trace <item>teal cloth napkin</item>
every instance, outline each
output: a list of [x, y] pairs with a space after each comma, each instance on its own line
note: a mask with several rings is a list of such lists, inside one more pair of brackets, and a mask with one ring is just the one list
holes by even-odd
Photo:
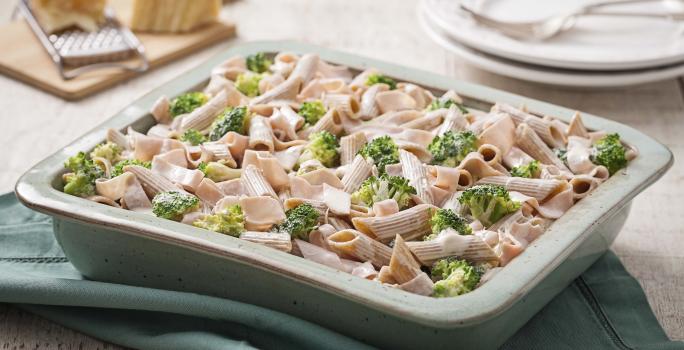
[[[144, 349], [244, 349], [259, 348], [298, 349], [356, 349], [369, 347], [353, 339], [303, 320], [282, 313], [235, 301], [196, 294], [98, 282], [84, 279], [65, 257], [53, 235], [50, 217], [30, 210], [20, 205], [12, 193], [0, 196], [0, 302], [13, 303], [22, 308], [68, 327], [101, 339], [128, 347]], [[684, 343], [669, 341], [655, 318], [638, 283], [627, 273], [615, 255], [609, 252], [549, 304], [504, 345], [503, 349], [684, 349]]]

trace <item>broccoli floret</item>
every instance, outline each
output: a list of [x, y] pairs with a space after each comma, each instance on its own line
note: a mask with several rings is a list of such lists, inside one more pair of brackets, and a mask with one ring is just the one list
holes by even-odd
[[194, 129], [189, 129], [185, 131], [185, 132], [181, 137], [181, 141], [185, 141], [190, 143], [191, 145], [196, 146], [202, 143], [207, 141], [207, 138], [203, 135], [198, 130]]
[[223, 111], [221, 115], [216, 118], [211, 127], [209, 138], [212, 141], [217, 141], [226, 134], [231, 131], [244, 135], [247, 134], [249, 119], [247, 107], [235, 107], [237, 108], [228, 107]]
[[220, 182], [230, 180], [239, 177], [240, 170], [231, 168], [219, 162], [201, 162], [198, 167], [205, 175], [208, 178], [215, 182]]
[[303, 102], [300, 107], [298, 114], [305, 119], [306, 124], [310, 125], [314, 125], [326, 112], [325, 106], [323, 104], [320, 100], [311, 101]]
[[152, 168], [151, 167], [151, 162], [147, 161], [142, 161], [135, 159], [124, 159], [115, 164], [111, 172], [111, 177], [115, 177], [121, 175], [123, 172], [123, 167], [127, 166], [128, 165], [135, 165], [142, 166], [148, 169]]
[[430, 222], [432, 234], [425, 236], [422, 240], [431, 240], [435, 238], [444, 230], [450, 228], [462, 235], [468, 235], [472, 234], [472, 229], [469, 225], [467, 220], [450, 209], [437, 209], [432, 216]]
[[303, 203], [287, 211], [285, 221], [273, 227], [272, 232], [286, 232], [290, 234], [292, 238], [297, 238], [308, 241], [309, 234], [317, 225], [319, 217], [319, 212], [314, 207], [307, 203]]
[[262, 74], [248, 73], [244, 73], [239, 75], [235, 81], [235, 88], [246, 96], [253, 97], [260, 95], [259, 88], [259, 83], [262, 78]]
[[270, 67], [272, 63], [269, 59], [266, 58], [264, 52], [260, 52], [253, 55], [247, 56], [246, 61], [247, 68], [251, 71], [258, 73], [263, 73], [267, 71]]
[[432, 269], [432, 277], [436, 282], [433, 288], [433, 297], [452, 297], [461, 295], [472, 291], [476, 287], [480, 280], [482, 274], [481, 270], [471, 265], [466, 260], [459, 260], [453, 257], [449, 257], [435, 262]]
[[383, 83], [389, 86], [390, 90], [392, 90], [396, 89], [397, 84], [395, 80], [381, 74], [370, 74], [367, 79], [365, 83], [367, 86], [371, 86], [377, 84]]
[[88, 175], [80, 172], [69, 175], [65, 179], [64, 192], [68, 194], [76, 196], [85, 197], [95, 195], [95, 187], [94, 183]]
[[391, 176], [384, 174], [379, 177], [372, 176], [365, 180], [359, 189], [353, 193], [351, 197], [353, 203], [370, 207], [377, 202], [389, 199], [394, 199], [398, 204], [400, 210], [404, 209], [410, 205], [412, 194], [416, 194], [415, 188], [410, 185], [407, 179], [397, 176]]
[[121, 147], [114, 143], [106, 142], [95, 147], [90, 154], [91, 158], [99, 157], [107, 159], [111, 164], [115, 164], [117, 160], [118, 160], [120, 156], [122, 151]]
[[477, 138], [474, 133], [469, 131], [454, 133], [452, 131], [448, 131], [441, 136], [436, 136], [427, 147], [432, 156], [432, 163], [439, 165], [451, 167], [456, 167], [465, 158], [468, 153], [473, 152], [477, 150]]
[[65, 162], [64, 166], [73, 172], [73, 174], [65, 178], [64, 192], [68, 194], [84, 197], [90, 196], [95, 194], [95, 180], [106, 177], [103, 169], [98, 166], [83, 152], [80, 152], [76, 155], [71, 157]]
[[152, 201], [152, 208], [153, 214], [159, 217], [176, 221], [180, 221], [184, 214], [199, 209], [199, 200], [196, 196], [175, 191], [170, 191], [168, 192], [161, 192], [156, 195], [155, 196]]
[[615, 133], [607, 135], [600, 139], [594, 144], [592, 152], [591, 160], [594, 164], [605, 166], [608, 170], [610, 175], [612, 175], [619, 170], [627, 166], [627, 160], [625, 156], [626, 149], [621, 143], [619, 134]]
[[212, 215], [208, 215], [192, 223], [196, 227], [202, 228], [216, 232], [229, 235], [237, 238], [244, 230], [244, 216], [241, 207], [236, 204], [222, 210]]
[[322, 131], [309, 135], [309, 141], [304, 151], [298, 160], [298, 164], [301, 164], [308, 160], [317, 159], [322, 164], [327, 167], [333, 167], [339, 162], [338, 140], [336, 136], [326, 131]]
[[193, 110], [207, 102], [208, 96], [201, 92], [190, 92], [185, 94], [184, 94], [177, 97], [172, 100], [169, 107], [169, 111], [172, 116], [175, 117], [179, 115], [189, 113], [193, 111]]
[[399, 151], [397, 146], [390, 136], [383, 136], [374, 139], [363, 147], [358, 153], [367, 158], [371, 158], [378, 169], [380, 174], [384, 174], [386, 165], [399, 163]]
[[479, 220], [485, 227], [489, 227], [504, 216], [519, 209], [521, 205], [519, 202], [511, 200], [510, 195], [505, 187], [498, 185], [484, 184], [474, 186], [464, 191], [459, 198], [459, 203], [467, 209], [474, 218]]
[[509, 171], [512, 177], [532, 178], [538, 173], [539, 169], [539, 161], [533, 160], [527, 164], [514, 167]]
[[426, 110], [431, 111], [443, 108], [447, 109], [454, 105], [459, 109], [461, 113], [465, 114], [469, 112], [463, 105], [450, 98], [435, 98], [431, 103]]

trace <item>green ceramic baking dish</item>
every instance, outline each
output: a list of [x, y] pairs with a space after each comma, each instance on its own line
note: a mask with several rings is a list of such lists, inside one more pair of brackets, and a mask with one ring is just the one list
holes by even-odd
[[25, 205], [53, 216], [55, 234], [69, 260], [86, 277], [97, 280], [208, 294], [247, 302], [274, 309], [309, 320], [376, 346], [398, 348], [497, 348], [609, 248], [627, 218], [632, 198], [663, 175], [673, 162], [672, 155], [666, 147], [636, 130], [609, 120], [582, 114], [588, 128], [620, 133], [623, 139], [637, 147], [641, 153], [625, 170], [614, 176], [587, 197], [579, 202], [489, 282], [471, 293], [455, 298], [437, 299], [411, 294], [346, 274], [316, 263], [266, 247], [171, 221], [87, 201], [61, 192], [62, 162], [76, 152], [89, 150], [104, 139], [107, 128], [123, 129], [130, 125], [143, 132], [154, 123], [148, 111], [159, 95], [173, 96], [206, 83], [212, 67], [235, 54], [245, 55], [261, 51], [317, 52], [324, 60], [358, 69], [372, 66], [400, 80], [414, 82], [438, 91], [452, 89], [459, 93], [470, 107], [488, 109], [495, 100], [517, 106], [524, 103], [533, 113], [553, 115], [567, 122], [576, 111], [490, 88], [426, 72], [310, 45], [290, 42], [260, 42], [239, 45], [224, 52], [142, 97], [84, 136], [33, 167], [17, 182], [16, 193]]

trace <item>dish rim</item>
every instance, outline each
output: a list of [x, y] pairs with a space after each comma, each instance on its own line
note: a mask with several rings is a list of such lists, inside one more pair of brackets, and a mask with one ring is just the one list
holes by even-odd
[[553, 271], [593, 232], [592, 228], [603, 222], [640, 192], [664, 174], [673, 162], [672, 154], [665, 146], [631, 127], [582, 112], [586, 127], [620, 133], [621, 138], [639, 149], [639, 156], [629, 164], [628, 168], [613, 176], [584, 200], [578, 202], [492, 280], [470, 293], [454, 298], [433, 298], [413, 294], [354, 276], [308, 260], [261, 245], [149, 215], [103, 205], [63, 193], [52, 186], [63, 170], [63, 160], [80, 151], [88, 151], [104, 139], [108, 128], [120, 129], [151, 118], [148, 111], [159, 95], [174, 96], [207, 82], [213, 67], [233, 55], [245, 55], [261, 51], [272, 52], [318, 53], [323, 60], [362, 70], [369, 67], [375, 67], [389, 76], [433, 89], [445, 90], [453, 89], [468, 102], [481, 103], [505, 102], [514, 105], [525, 104], [529, 111], [542, 115], [551, 115], [567, 122], [576, 111], [570, 109], [442, 75], [313, 45], [289, 41], [264, 41], [239, 44], [224, 51], [144, 95], [81, 137], [35, 165], [20, 178], [15, 187], [16, 195], [24, 205], [41, 212], [91, 225], [99, 225], [125, 233], [187, 248], [271, 272], [394, 316], [431, 327], [442, 328], [462, 327], [482, 322], [504, 312], [523, 297]]

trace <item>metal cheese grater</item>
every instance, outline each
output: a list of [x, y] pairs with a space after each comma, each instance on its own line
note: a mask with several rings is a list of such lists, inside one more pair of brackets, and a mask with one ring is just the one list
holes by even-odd
[[[87, 72], [105, 68], [119, 68], [132, 71], [141, 72], [147, 70], [149, 66], [144, 47], [132, 32], [117, 20], [112, 9], [108, 7], [105, 10], [105, 20], [97, 32], [87, 32], [77, 28], [69, 29], [53, 34], [47, 34], [40, 25], [34, 13], [28, 0], [20, 0], [18, 5], [21, 12], [37, 37], [48, 52], [58, 69], [61, 76], [67, 81]], [[121, 62], [130, 58], [138, 58], [133, 62]]]

